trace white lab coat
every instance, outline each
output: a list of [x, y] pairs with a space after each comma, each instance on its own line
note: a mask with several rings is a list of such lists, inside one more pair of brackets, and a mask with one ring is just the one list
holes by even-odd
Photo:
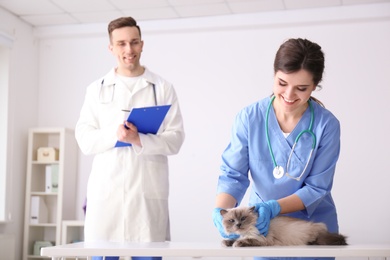
[[[137, 241], [142, 242], [165, 241], [170, 239], [170, 233], [168, 207], [169, 184], [168, 177], [168, 161], [167, 156], [178, 153], [184, 140], [184, 133], [182, 117], [175, 91], [171, 84], [147, 69], [131, 93], [124, 83], [115, 76], [115, 72], [113, 68], [107, 75], [88, 86], [85, 98], [75, 130], [75, 135], [81, 151], [88, 155], [95, 154], [87, 188], [87, 206], [84, 235], [86, 241]], [[116, 132], [119, 125], [123, 123], [128, 115], [121, 110], [155, 105], [152, 83], [155, 84], [157, 105], [172, 105], [164, 121], [156, 135], [140, 134], [142, 148], [134, 146], [114, 148], [117, 140]]]

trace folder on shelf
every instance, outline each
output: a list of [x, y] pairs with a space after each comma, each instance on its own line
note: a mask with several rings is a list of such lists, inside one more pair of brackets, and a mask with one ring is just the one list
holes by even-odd
[[44, 200], [41, 196], [31, 196], [30, 215], [30, 224], [48, 223], [48, 212], [47, 207]]
[[57, 164], [54, 164], [50, 165], [46, 165], [45, 172], [45, 191], [49, 193], [57, 193], [58, 191], [58, 183], [59, 165]]
[[[140, 133], [147, 134], [156, 134], [160, 127], [171, 105], [164, 105], [162, 106], [155, 106], [149, 107], [135, 108], [131, 110], [129, 115], [127, 121], [135, 125]], [[131, 146], [131, 144], [119, 141], [117, 141], [115, 147], [120, 147]]]

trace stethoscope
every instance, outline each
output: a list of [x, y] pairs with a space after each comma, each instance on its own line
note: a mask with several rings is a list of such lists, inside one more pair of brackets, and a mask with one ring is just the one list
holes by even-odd
[[[286, 176], [299, 182], [305, 172], [310, 161], [316, 144], [316, 137], [312, 130], [314, 119], [314, 110], [311, 103], [310, 98], [308, 101], [311, 113], [311, 117], [309, 127], [307, 130], [304, 130], [299, 133], [295, 140], [287, 161], [286, 168]], [[291, 176], [288, 172], [290, 164], [291, 158], [293, 154], [298, 141], [304, 133], [310, 134], [312, 138], [312, 148], [305, 166], [302, 172], [299, 177], [295, 177]], [[284, 171], [283, 167], [277, 164], [275, 158], [271, 145], [270, 140], [268, 126], [268, 121], [269, 117], [270, 109], [275, 98], [274, 95], [271, 99], [267, 109], [266, 116], [266, 124], [265, 126], [267, 142], [270, 153], [274, 165], [273, 176], [277, 179], [281, 179], [284, 175]]]
[[[112, 103], [114, 99], [115, 89], [115, 83], [110, 85], [105, 86], [107, 87], [110, 86], [112, 87], [111, 98], [106, 101], [104, 100], [106, 99], [102, 98], [102, 95], [104, 83], [104, 78], [101, 82], [100, 90], [99, 95], [99, 101], [101, 104], [105, 104]], [[156, 88], [154, 83], [153, 83], [147, 82], [152, 85], [153, 89], [154, 99], [155, 106], [157, 106]]]

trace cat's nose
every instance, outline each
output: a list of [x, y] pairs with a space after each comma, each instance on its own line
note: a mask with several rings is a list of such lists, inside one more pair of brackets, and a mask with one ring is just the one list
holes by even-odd
[[241, 223], [238, 223], [237, 225], [236, 223], [236, 227], [240, 228], [241, 227]]

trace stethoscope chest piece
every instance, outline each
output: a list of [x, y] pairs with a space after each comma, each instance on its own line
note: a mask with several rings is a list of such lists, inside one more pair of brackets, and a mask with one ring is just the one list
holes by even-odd
[[276, 166], [273, 171], [273, 174], [274, 178], [279, 179], [283, 177], [284, 175], [284, 170], [282, 166]]

